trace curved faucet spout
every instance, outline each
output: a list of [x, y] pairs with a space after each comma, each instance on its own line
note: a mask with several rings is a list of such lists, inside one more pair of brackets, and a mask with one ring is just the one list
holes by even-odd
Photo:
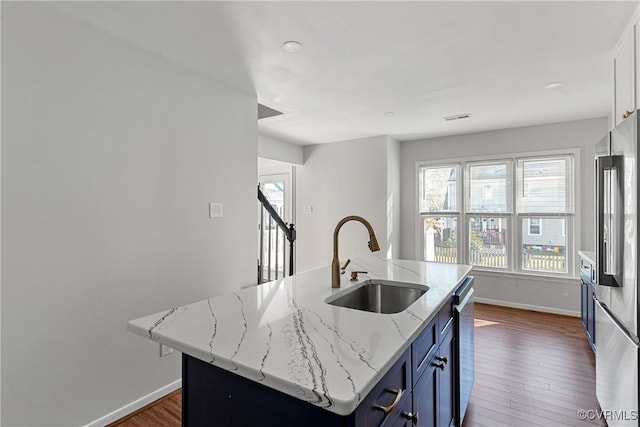
[[369, 222], [361, 216], [351, 215], [340, 220], [336, 226], [333, 237], [333, 249], [332, 272], [332, 288], [336, 288], [340, 287], [340, 265], [338, 253], [338, 240], [339, 231], [345, 223], [353, 220], [361, 222], [367, 229], [369, 234], [369, 239], [368, 246], [371, 252], [379, 251], [380, 247], [373, 228]]

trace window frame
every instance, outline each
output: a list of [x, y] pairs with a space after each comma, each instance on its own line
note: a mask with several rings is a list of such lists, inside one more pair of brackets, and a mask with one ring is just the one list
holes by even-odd
[[[461, 180], [463, 176], [461, 162], [441, 162], [435, 163], [431, 166], [425, 166], [423, 167], [436, 169], [437, 168], [455, 167], [457, 168], [455, 185], [456, 183], [456, 206], [457, 210], [441, 211], [427, 211], [423, 212], [420, 210], [421, 202], [420, 198], [422, 193], [420, 170], [422, 166], [417, 168], [416, 179], [416, 187], [418, 195], [416, 199], [417, 204], [416, 209], [418, 213], [417, 229], [419, 236], [419, 244], [417, 254], [425, 254], [424, 229], [424, 219], [429, 217], [452, 218], [456, 218], [456, 232], [457, 236], [456, 247], [456, 258], [458, 263], [462, 263], [460, 258], [463, 254], [461, 243], [459, 228], [462, 220], [461, 213], [461, 208], [463, 201], [462, 197], [463, 193], [461, 184]], [[449, 191], [452, 181], [447, 182], [447, 191]], [[423, 259], [421, 255], [416, 259]]]
[[[555, 278], [578, 278], [576, 258], [577, 249], [580, 245], [581, 233], [576, 232], [580, 227], [581, 220], [580, 215], [581, 198], [580, 181], [580, 148], [564, 149], [479, 156], [441, 159], [415, 162], [416, 197], [414, 203], [416, 234], [415, 247], [416, 259], [421, 260], [424, 252], [424, 233], [420, 231], [423, 226], [423, 213], [419, 212], [420, 200], [419, 184], [421, 168], [458, 165], [457, 189], [456, 200], [458, 204], [457, 219], [457, 258], [459, 264], [469, 264], [469, 217], [506, 217], [509, 234], [507, 242], [507, 268], [496, 268], [474, 265], [474, 270], [497, 273]], [[518, 213], [518, 185], [520, 185], [517, 168], [518, 160], [529, 158], [554, 158], [563, 156], [572, 158], [572, 176], [567, 176], [572, 199], [572, 212], [562, 213]], [[522, 262], [523, 219], [527, 217], [564, 219], [564, 236], [566, 240], [566, 273], [558, 273], [523, 269]], [[506, 160], [511, 161], [508, 180], [511, 188], [508, 196], [512, 211], [505, 213], [467, 211], [468, 195], [469, 189], [467, 183], [467, 163], [494, 163]], [[453, 216], [451, 212], [429, 212], [425, 216]], [[542, 220], [540, 225], [542, 231]]]

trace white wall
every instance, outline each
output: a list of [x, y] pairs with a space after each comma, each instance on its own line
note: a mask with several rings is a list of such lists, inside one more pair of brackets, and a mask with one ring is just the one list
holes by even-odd
[[[571, 148], [580, 148], [579, 200], [580, 224], [576, 234], [580, 242], [576, 249], [594, 250], [594, 177], [593, 172], [594, 146], [607, 133], [607, 118], [594, 119], [462, 135], [401, 143], [402, 159], [401, 195], [402, 203], [401, 258], [417, 259], [416, 248], [416, 163], [420, 161], [453, 159], [467, 157]], [[521, 276], [489, 275], [476, 272], [478, 297], [527, 306], [544, 307], [561, 312], [579, 312], [579, 289], [575, 280], [568, 280], [557, 283], [544, 282]]]
[[[2, 388], [1, 384], [2, 372], [2, 329], [1, 325], [2, 313], [1, 306], [2, 308], [2, 298], [1, 294], [2, 286], [2, 253], [1, 249], [2, 245], [2, 241], [1, 236], [2, 234], [0, 226], [0, 426], [2, 426]], [[2, 222], [2, 199], [1, 195], [2, 179], [2, 170], [1, 141], [2, 139], [0, 134], [0, 225]], [[2, 75], [2, 60], [0, 54], [0, 81], [1, 83]], [[0, 5], [0, 23], [3, 22], [2, 13], [2, 5]], [[0, 113], [0, 131], [2, 128], [2, 116]], [[0, 83], [0, 101], [2, 98], [1, 91], [2, 84]], [[2, 50], [0, 46], [0, 53]]]
[[[179, 353], [159, 360], [157, 345], [125, 331], [128, 320], [255, 283], [256, 141], [256, 97], [246, 94], [64, 16], [42, 4], [3, 2], [2, 7], [2, 355], [2, 425], [65, 426], [85, 424], [181, 377]], [[208, 220], [208, 202], [224, 202], [224, 219]]]
[[262, 158], [280, 161], [298, 165], [302, 165], [304, 161], [303, 146], [298, 145], [279, 140], [258, 132], [258, 156]]
[[[381, 247], [380, 256], [398, 258], [400, 251], [400, 142], [386, 136], [374, 137], [305, 147], [305, 163], [301, 166], [258, 158], [258, 173], [291, 173], [294, 181], [294, 222], [297, 230], [296, 253], [296, 271], [300, 272], [331, 263], [333, 230], [340, 219], [349, 215], [361, 215], [372, 223]], [[340, 254], [342, 260], [370, 253], [366, 244], [368, 240], [365, 228], [356, 222], [343, 225], [340, 234]], [[314, 209], [311, 214], [304, 212], [304, 206], [310, 206]]]
[[387, 247], [386, 254], [387, 258], [400, 258], [400, 245], [401, 223], [400, 219], [401, 211], [401, 201], [400, 197], [401, 189], [401, 184], [400, 180], [401, 176], [401, 143], [388, 136], [387, 151], [387, 206], [386, 210], [387, 214]]
[[[372, 224], [381, 247], [380, 255], [385, 256], [387, 248], [386, 236], [387, 228], [387, 137], [381, 136], [344, 142], [308, 146], [304, 147], [305, 161], [303, 167], [296, 167], [296, 226], [297, 232], [296, 271], [300, 272], [330, 264], [332, 257], [334, 229], [339, 220], [348, 215], [361, 215]], [[349, 222], [342, 227], [339, 238], [341, 260], [369, 254], [367, 231], [361, 223]], [[304, 212], [304, 206], [312, 206], [313, 210], [311, 214]]]
[[266, 175], [281, 174], [292, 174], [292, 170], [296, 167], [292, 164], [276, 160], [272, 160], [265, 158], [258, 157], [257, 169], [258, 171], [258, 176]]

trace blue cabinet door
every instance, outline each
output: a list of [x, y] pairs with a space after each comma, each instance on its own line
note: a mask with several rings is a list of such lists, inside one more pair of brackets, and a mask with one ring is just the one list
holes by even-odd
[[411, 399], [408, 399], [400, 410], [399, 414], [397, 416], [392, 422], [386, 423], [381, 427], [414, 427], [414, 416], [412, 412], [412, 403]]
[[436, 362], [444, 365], [442, 369], [438, 368], [438, 381], [437, 398], [438, 402], [437, 421], [438, 427], [448, 427], [454, 425], [455, 401], [455, 389], [454, 364], [454, 352], [453, 327], [442, 341], [435, 357]]

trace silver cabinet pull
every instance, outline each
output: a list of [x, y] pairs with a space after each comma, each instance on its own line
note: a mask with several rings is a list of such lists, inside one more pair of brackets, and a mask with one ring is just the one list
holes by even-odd
[[385, 391], [396, 394], [396, 396], [394, 400], [389, 406], [375, 405], [374, 404], [374, 408], [378, 409], [384, 412], [385, 416], [386, 415], [392, 411], [397, 405], [400, 401], [403, 393], [403, 389], [388, 389]]
[[437, 363], [433, 363], [433, 366], [437, 367], [438, 368], [439, 368], [444, 371], [445, 367], [445, 363], [443, 362], [439, 362]]

